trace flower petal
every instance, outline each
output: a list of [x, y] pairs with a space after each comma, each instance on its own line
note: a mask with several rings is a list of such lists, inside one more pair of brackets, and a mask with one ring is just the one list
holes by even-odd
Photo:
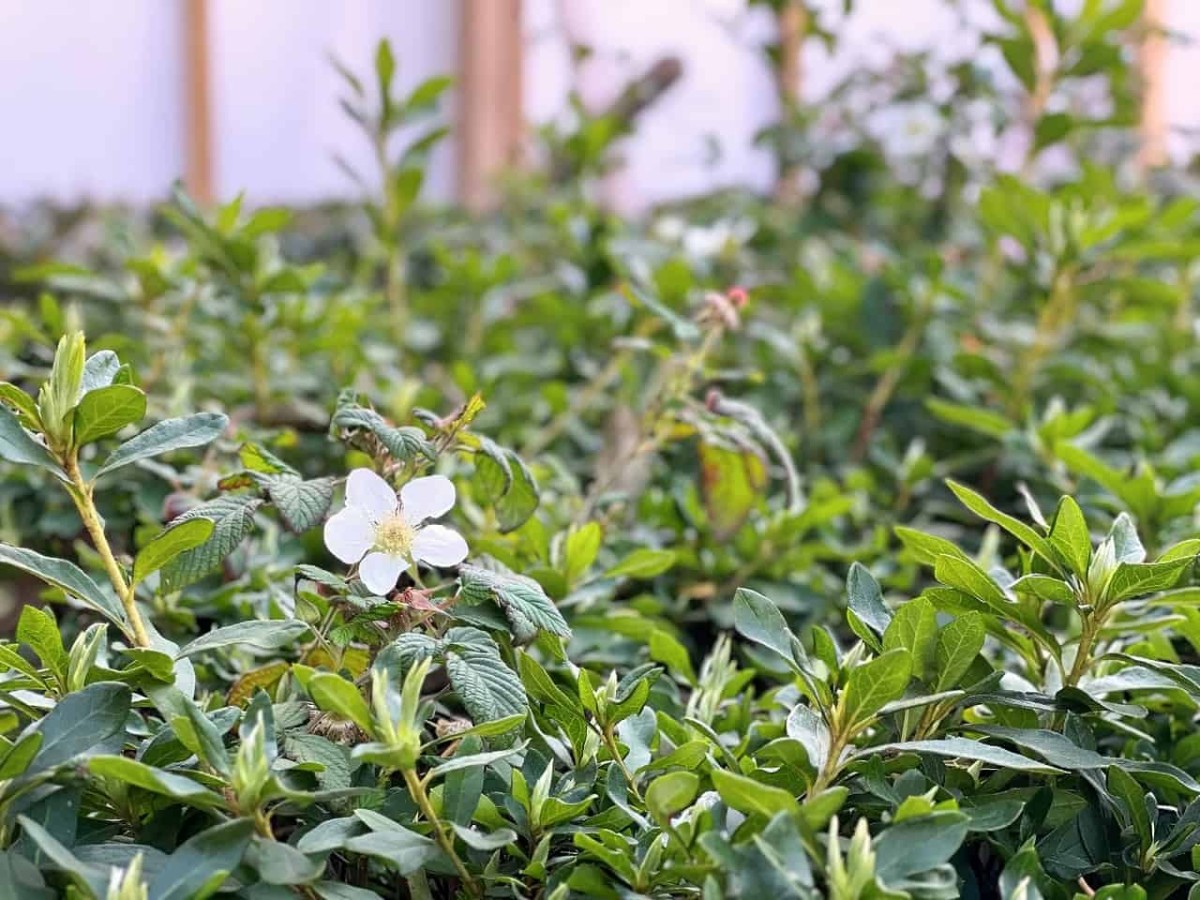
[[349, 474], [346, 484], [346, 502], [348, 506], [357, 507], [367, 514], [372, 521], [379, 522], [394, 514], [398, 507], [397, 497], [393, 489], [384, 479], [368, 468], [357, 468]]
[[453, 484], [446, 476], [434, 475], [414, 479], [401, 487], [400, 496], [402, 514], [410, 524], [416, 525], [428, 519], [436, 518], [446, 513], [454, 506], [456, 499], [456, 492]]
[[326, 546], [332, 554], [344, 563], [351, 564], [358, 562], [375, 543], [375, 525], [364, 511], [354, 506], [347, 506], [327, 520], [324, 526], [324, 539]]
[[418, 530], [412, 546], [412, 552], [415, 559], [435, 567], [447, 567], [459, 564], [467, 557], [469, 549], [465, 539], [457, 532], [447, 527], [436, 524], [430, 524]]
[[379, 552], [372, 552], [363, 559], [359, 567], [359, 577], [363, 584], [374, 594], [384, 596], [394, 588], [401, 574], [409, 565], [409, 561], [403, 557]]

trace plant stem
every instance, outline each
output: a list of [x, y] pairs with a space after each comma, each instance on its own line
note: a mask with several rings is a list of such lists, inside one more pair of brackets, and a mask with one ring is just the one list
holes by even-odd
[[926, 296], [919, 304], [907, 329], [898, 345], [892, 362], [879, 379], [866, 405], [851, 456], [852, 462], [862, 462], [870, 445], [870, 440], [902, 377], [920, 346], [932, 305], [932, 296]]
[[1082, 618], [1081, 632], [1073, 664], [1064, 682], [1064, 686], [1075, 687], [1087, 670], [1095, 640], [1102, 624], [1097, 614], [1090, 615], [1086, 614]]
[[808, 794], [810, 798], [815, 796], [825, 790], [834, 780], [840, 768], [840, 760], [845, 747], [846, 737], [839, 734], [834, 737], [831, 743], [829, 753]]
[[1075, 306], [1074, 271], [1070, 266], [1059, 271], [1053, 279], [1050, 295], [1039, 314], [1033, 341], [1018, 361], [1013, 378], [1010, 411], [1015, 418], [1023, 417], [1032, 394], [1034, 380], [1042, 363], [1064, 330], [1073, 319]]
[[151, 647], [151, 642], [134, 597], [134, 586], [125, 577], [108, 542], [100, 516], [94, 505], [92, 485], [85, 481], [80, 471], [76, 453], [72, 450], [64, 461], [64, 468], [70, 480], [72, 497], [86, 529], [93, 542], [95, 548], [101, 558], [110, 581], [123, 607], [132, 629], [135, 642], [139, 647]]
[[385, 274], [384, 295], [391, 322], [392, 338], [398, 348], [403, 349], [408, 317], [408, 307], [404, 279], [404, 266], [400, 250], [398, 234], [402, 219], [402, 212], [398, 206], [393, 190], [391, 169], [387, 153], [387, 132], [382, 130], [374, 137], [373, 148], [383, 190], [383, 202], [380, 208], [381, 230], [379, 234], [380, 241], [385, 253]]
[[406, 878], [410, 894], [413, 900], [432, 900], [432, 896], [427, 877], [423, 869], [419, 869], [411, 875]]
[[472, 896], [481, 897], [483, 892], [479, 885], [456, 852], [453, 841], [443, 828], [440, 820], [430, 801], [424, 785], [413, 769], [404, 769], [402, 774], [410, 794], [433, 829], [435, 840], [450, 859], [465, 887]]
[[640, 802], [641, 796], [637, 788], [635, 779], [625, 763], [615, 739], [611, 726], [601, 729], [601, 736], [605, 746], [622, 773], [634, 797]]

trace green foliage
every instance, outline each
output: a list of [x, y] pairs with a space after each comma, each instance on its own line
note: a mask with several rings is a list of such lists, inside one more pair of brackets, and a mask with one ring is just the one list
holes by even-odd
[[[482, 218], [420, 205], [427, 156], [446, 133], [436, 110], [450, 83], [437, 77], [402, 92], [404, 69], [382, 42], [369, 79], [344, 69], [345, 109], [369, 143], [376, 172], [353, 173], [365, 196], [355, 210], [202, 209], [179, 190], [157, 218], [124, 217], [118, 244], [83, 248], [88, 265], [43, 262], [77, 243], [23, 248], [0, 336], [0, 571], [21, 607], [0, 647], [0, 897], [516, 897], [1146, 898], [1197, 894], [1200, 834], [1200, 589], [1194, 572], [1200, 499], [1193, 272], [1200, 236], [1190, 171], [1169, 169], [1140, 185], [1129, 174], [1140, 3], [994, 4], [995, 20], [981, 37], [1009, 71], [905, 52], [883, 71], [857, 70], [814, 108], [790, 96], [761, 141], [781, 166], [780, 202], [732, 190], [622, 221], [589, 199], [633, 120], [584, 110], [539, 134], [547, 165], [505, 179], [502, 208]], [[980, 129], [1029, 139], [1016, 176], [959, 137]], [[891, 115], [922, 112], [932, 138], [914, 150]], [[836, 46], [827, 13], [812, 8], [809, 34]], [[802, 203], [788, 197], [789, 174], [805, 174]], [[1050, 147], [1073, 165], [1042, 168]]]

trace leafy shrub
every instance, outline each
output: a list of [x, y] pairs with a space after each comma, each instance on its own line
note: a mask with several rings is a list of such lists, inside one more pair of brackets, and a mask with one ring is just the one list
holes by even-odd
[[[982, 36], [1008, 70], [905, 55], [883, 74], [854, 73], [819, 108], [793, 107], [762, 137], [784, 169], [807, 168], [816, 186], [803, 207], [725, 192], [622, 222], [587, 199], [627, 124], [590, 116], [542, 135], [548, 165], [512, 177], [503, 209], [478, 220], [417, 205], [426, 152], [445, 133], [435, 111], [444, 78], [397, 96], [390, 48], [381, 44], [372, 80], [346, 72], [347, 108], [378, 152], [380, 188], [354, 210], [200, 209], [180, 190], [158, 217], [125, 217], [129, 235], [67, 265], [27, 249], [0, 325], [0, 563], [21, 603], [0, 654], [0, 896], [116, 898], [482, 896], [1170, 897], [1194, 892], [1200, 834], [1200, 751], [1192, 733], [1200, 696], [1195, 574], [1197, 504], [1192, 263], [1197, 211], [1183, 170], [1133, 184], [1123, 142], [1136, 110], [1126, 52], [1139, 4], [1110, 1], [1064, 13], [1037, 3], [1058, 53], [1042, 55], [1031, 19], [997, 3], [997, 29]], [[1033, 135], [1018, 177], [950, 139], [982, 106], [997, 125]], [[937, 75], [956, 87], [932, 112], [933, 143], [918, 154], [889, 142], [875, 115], [920, 101]], [[826, 117], [865, 124], [834, 154], [819, 141]], [[1096, 119], [1081, 98], [1101, 83], [1112, 115]], [[1041, 170], [1050, 147], [1071, 158], [1066, 175]]]

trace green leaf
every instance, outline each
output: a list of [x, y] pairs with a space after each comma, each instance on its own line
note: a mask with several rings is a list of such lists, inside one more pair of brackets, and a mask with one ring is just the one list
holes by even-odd
[[540, 502], [540, 492], [536, 479], [526, 465], [516, 454], [509, 451], [512, 476], [512, 485], [495, 504], [495, 513], [500, 530], [505, 533], [513, 531], [525, 523], [536, 510]]
[[1012, 584], [1012, 590], [1019, 594], [1036, 597], [1041, 600], [1071, 607], [1077, 606], [1078, 600], [1075, 591], [1068, 583], [1052, 576], [1037, 574], [1031, 574], [1022, 577]]
[[0, 544], [0, 565], [8, 565], [26, 572], [61, 589], [81, 601], [90, 608], [102, 614], [123, 629], [126, 623], [123, 610], [117, 600], [106, 593], [86, 574], [70, 561], [43, 556], [31, 550]]
[[49, 378], [39, 391], [37, 403], [40, 417], [48, 435], [65, 438], [64, 427], [69, 433], [70, 423], [67, 419], [80, 397], [85, 360], [85, 341], [82, 331], [62, 335], [57, 346]]
[[881, 587], [869, 570], [858, 562], [851, 563], [847, 579], [848, 606], [851, 611], [876, 634], [882, 636], [892, 621], [892, 613], [884, 603]]
[[674, 674], [681, 676], [690, 684], [696, 684], [697, 679], [687, 649], [670, 633], [660, 628], [655, 628], [650, 634], [648, 644], [650, 658], [656, 662], [662, 663]]
[[934, 684], [935, 691], [943, 691], [957, 686], [983, 647], [986, 631], [982, 615], [976, 611], [958, 616], [938, 633], [935, 649], [934, 669], [936, 673]]
[[745, 588], [739, 588], [734, 594], [734, 628], [745, 638], [773, 650], [789, 661], [793, 660], [792, 648], [794, 639], [783, 615], [772, 601], [758, 592]]
[[714, 786], [724, 802], [730, 807], [748, 815], [759, 814], [769, 819], [780, 812], [796, 815], [800, 813], [800, 807], [795, 797], [788, 791], [766, 784], [744, 775], [715, 768], [709, 773]]
[[395, 58], [390, 43], [387, 39], [381, 39], [377, 45], [374, 65], [381, 98], [386, 98], [390, 96], [391, 85], [396, 69]]
[[16, 630], [16, 637], [19, 642], [29, 646], [37, 655], [43, 666], [53, 672], [61, 684], [65, 684], [68, 657], [57, 622], [51, 612], [32, 606], [25, 606], [21, 611]]
[[960, 425], [992, 438], [1004, 438], [1015, 426], [1005, 417], [986, 408], [969, 406], [950, 402], [935, 398], [929, 398], [925, 401], [928, 409], [938, 418], [951, 424]]
[[961, 759], [984, 763], [1005, 769], [1042, 774], [1063, 774], [1063, 770], [1025, 757], [1000, 747], [961, 737], [951, 737], [946, 739], [920, 740], [885, 744], [867, 749], [855, 755], [877, 754], [891, 751], [900, 752], [929, 753], [946, 758]]
[[532, 640], [540, 630], [568, 638], [572, 632], [561, 614], [539, 584], [531, 578], [506, 572], [499, 572], [469, 564], [461, 566], [459, 576], [461, 602], [471, 606], [489, 601], [496, 602], [512, 625], [514, 636], [522, 643]]
[[355, 401], [352, 391], [339, 396], [338, 405], [331, 423], [332, 429], [349, 433], [366, 432], [374, 436], [395, 460], [403, 462], [414, 462], [420, 457], [431, 461], [436, 459], [436, 451], [422, 430], [413, 426], [395, 427], [373, 410], [360, 405]]
[[225, 494], [217, 497], [187, 511], [172, 522], [172, 526], [176, 527], [183, 522], [199, 518], [210, 520], [214, 523], [213, 533], [206, 542], [177, 556], [164, 568], [161, 581], [163, 592], [178, 591], [218, 569], [225, 558], [236, 549], [253, 527], [255, 511], [261, 506], [262, 501], [254, 496]]
[[211, 519], [195, 518], [178, 522], [164, 530], [139, 551], [133, 567], [133, 583], [138, 584], [151, 574], [160, 569], [180, 554], [201, 545], [211, 537], [215, 527]]
[[1060, 112], [1054, 112], [1041, 116], [1038, 120], [1035, 127], [1033, 148], [1035, 152], [1062, 141], [1070, 132], [1075, 121], [1074, 117], [1066, 113]]
[[19, 815], [17, 819], [23, 833], [36, 844], [39, 856], [43, 856], [70, 879], [71, 885], [78, 890], [71, 895], [95, 896], [99, 897], [106, 888], [104, 870], [97, 866], [84, 864], [64, 845], [39, 823], [24, 815]]
[[700, 782], [699, 776], [693, 772], [683, 771], [675, 771], [660, 776], [653, 780], [646, 789], [645, 798], [646, 808], [661, 826], [692, 803], [698, 793]]
[[294, 533], [301, 533], [314, 527], [323, 521], [332, 503], [334, 490], [334, 478], [321, 478], [306, 480], [285, 474], [265, 477], [264, 481], [269, 498], [280, 514], [287, 528]]
[[899, 648], [909, 651], [912, 657], [912, 676], [924, 680], [927, 674], [931, 674], [934, 668], [937, 628], [936, 613], [932, 604], [928, 599], [919, 597], [899, 607], [883, 635], [883, 650], [887, 651]]
[[195, 806], [208, 807], [223, 807], [225, 802], [223, 797], [182, 775], [152, 767], [136, 760], [121, 756], [101, 756], [88, 759], [87, 766], [92, 774], [130, 785]]
[[26, 733], [36, 731], [42, 735], [42, 745], [28, 771], [42, 771], [65, 763], [85, 753], [123, 730], [130, 709], [131, 693], [125, 685], [112, 682], [98, 682], [63, 698], [44, 718], [30, 726]]
[[1127, 513], [1123, 512], [1116, 517], [1109, 532], [1109, 536], [1112, 541], [1116, 562], [1140, 563], [1145, 561], [1146, 552], [1131, 518]]
[[1012, 535], [1052, 565], [1057, 566], [1060, 559], [1054, 552], [1049, 541], [1023, 522], [995, 508], [983, 496], [963, 485], [948, 479], [947, 484], [962, 503], [971, 511], [982, 518], [999, 526]]
[[0, 382], [0, 408], [9, 407], [15, 413], [20, 424], [25, 428], [36, 433], [42, 430], [39, 414], [32, 398], [16, 386], [8, 382]]
[[1092, 552], [1091, 536], [1082, 511], [1074, 499], [1065, 495], [1060, 501], [1053, 523], [1049, 538], [1051, 544], [1072, 573], [1081, 579], [1086, 579]]
[[373, 856], [395, 869], [402, 875], [409, 875], [444, 857], [441, 851], [434, 841], [407, 829], [377, 813], [366, 809], [357, 809], [353, 814], [373, 830], [369, 833], [351, 838], [345, 842], [345, 849], [350, 852]]
[[917, 874], [947, 863], [961, 845], [967, 834], [969, 818], [959, 811], [938, 811], [927, 815], [905, 820], [887, 827], [874, 841], [876, 860], [875, 875], [886, 884]]
[[710, 524], [718, 540], [732, 536], [742, 525], [760, 500], [768, 482], [766, 465], [762, 456], [750, 450], [732, 449], [718, 444], [705, 442], [699, 445], [702, 496]]
[[174, 732], [178, 739], [188, 750], [221, 774], [228, 776], [230, 772], [230, 760], [222, 739], [222, 732], [191, 698], [171, 684], [143, 685], [144, 690]]
[[953, 543], [943, 538], [901, 526], [896, 526], [893, 531], [916, 561], [924, 565], [931, 566], [935, 565], [939, 557], [946, 555], [966, 559], [964, 552]]
[[245, 863], [256, 872], [260, 881], [268, 885], [308, 885], [321, 875], [325, 867], [325, 861], [311, 858], [289, 844], [255, 834], [245, 855]]
[[650, 579], [667, 572], [675, 563], [677, 554], [673, 551], [648, 548], [643, 547], [633, 551], [616, 565], [607, 571], [603, 577], [608, 578], [628, 577], [638, 579]]
[[974, 562], [958, 557], [943, 555], [938, 558], [935, 567], [935, 576], [939, 582], [959, 590], [982, 601], [1003, 616], [1007, 614], [1013, 605], [990, 577]]
[[912, 656], [907, 650], [893, 649], [870, 661], [851, 670], [841, 698], [839, 720], [844, 728], [856, 730], [866, 725], [881, 708], [900, 697], [904, 693], [912, 673]]
[[1107, 785], [1109, 793], [1120, 800], [1122, 805], [1122, 817], [1131, 826], [1138, 837], [1140, 850], [1147, 851], [1154, 841], [1154, 827], [1146, 806], [1145, 793], [1134, 778], [1118, 766], [1114, 765], [1108, 769]]
[[12, 463], [34, 465], [53, 472], [62, 480], [66, 480], [66, 476], [45, 447], [33, 439], [22, 426], [18, 417], [5, 406], [0, 404], [0, 459]]
[[110, 350], [101, 350], [89, 357], [84, 364], [81, 389], [84, 395], [90, 392], [113, 384], [121, 368], [121, 364], [116, 354]]
[[141, 421], [145, 417], [147, 400], [146, 395], [139, 389], [130, 385], [111, 385], [92, 390], [85, 395], [74, 411], [75, 446], [82, 446], [115, 433], [127, 426]]
[[572, 529], [563, 543], [563, 573], [569, 583], [574, 583], [592, 566], [600, 549], [600, 543], [604, 538], [604, 531], [599, 522], [590, 522], [579, 528]]
[[40, 732], [32, 731], [24, 734], [15, 741], [0, 758], [0, 781], [6, 781], [24, 774], [29, 768], [32, 761], [40, 750], [43, 740], [43, 736]]
[[1194, 556], [1164, 562], [1146, 563], [1120, 563], [1109, 580], [1105, 592], [1105, 602], [1114, 603], [1168, 589], [1174, 586], [1187, 568], [1192, 565]]
[[517, 841], [518, 837], [516, 832], [509, 828], [502, 828], [488, 834], [484, 834], [473, 828], [452, 822], [451, 827], [459, 838], [470, 847], [475, 850], [488, 852], [498, 850]]
[[291, 646], [302, 636], [310, 632], [310, 626], [301, 620], [279, 620], [251, 621], [215, 629], [190, 642], [179, 651], [177, 659], [228, 647], [241, 647], [264, 653], [275, 651]]
[[[476, 767], [485, 767], [493, 763], [510, 757], [523, 751], [527, 747], [527, 742], [521, 742], [513, 746], [501, 750], [479, 753], [459, 754], [429, 770], [426, 777], [433, 779], [443, 777], [453, 772]], [[510, 717], [510, 721], [515, 717]]]
[[324, 672], [316, 672], [309, 678], [306, 689], [315, 704], [321, 709], [332, 712], [344, 719], [352, 722], [368, 735], [374, 734], [374, 730], [371, 713], [366, 701], [357, 687], [351, 682], [334, 673]]
[[190, 838], [171, 854], [159, 870], [150, 878], [148, 886], [148, 900], [194, 900], [201, 897], [207, 897], [218, 888], [241, 861], [253, 833], [254, 824], [251, 819], [241, 818], [216, 825]]
[[786, 724], [786, 730], [788, 737], [799, 742], [804, 746], [813, 769], [819, 772], [825, 765], [830, 754], [832, 741], [829, 729], [823, 717], [813, 709], [802, 704], [798, 704], [790, 711]]
[[445, 637], [444, 664], [452, 685], [474, 722], [493, 721], [528, 712], [528, 702], [520, 679], [501, 659], [498, 648], [490, 636], [476, 628], [458, 627], [449, 630]]
[[97, 472], [97, 477], [107, 474], [132, 463], [174, 451], [207, 445], [217, 438], [227, 427], [228, 419], [224, 414], [205, 412], [182, 418], [169, 419], [152, 426], [119, 446], [108, 458]]

